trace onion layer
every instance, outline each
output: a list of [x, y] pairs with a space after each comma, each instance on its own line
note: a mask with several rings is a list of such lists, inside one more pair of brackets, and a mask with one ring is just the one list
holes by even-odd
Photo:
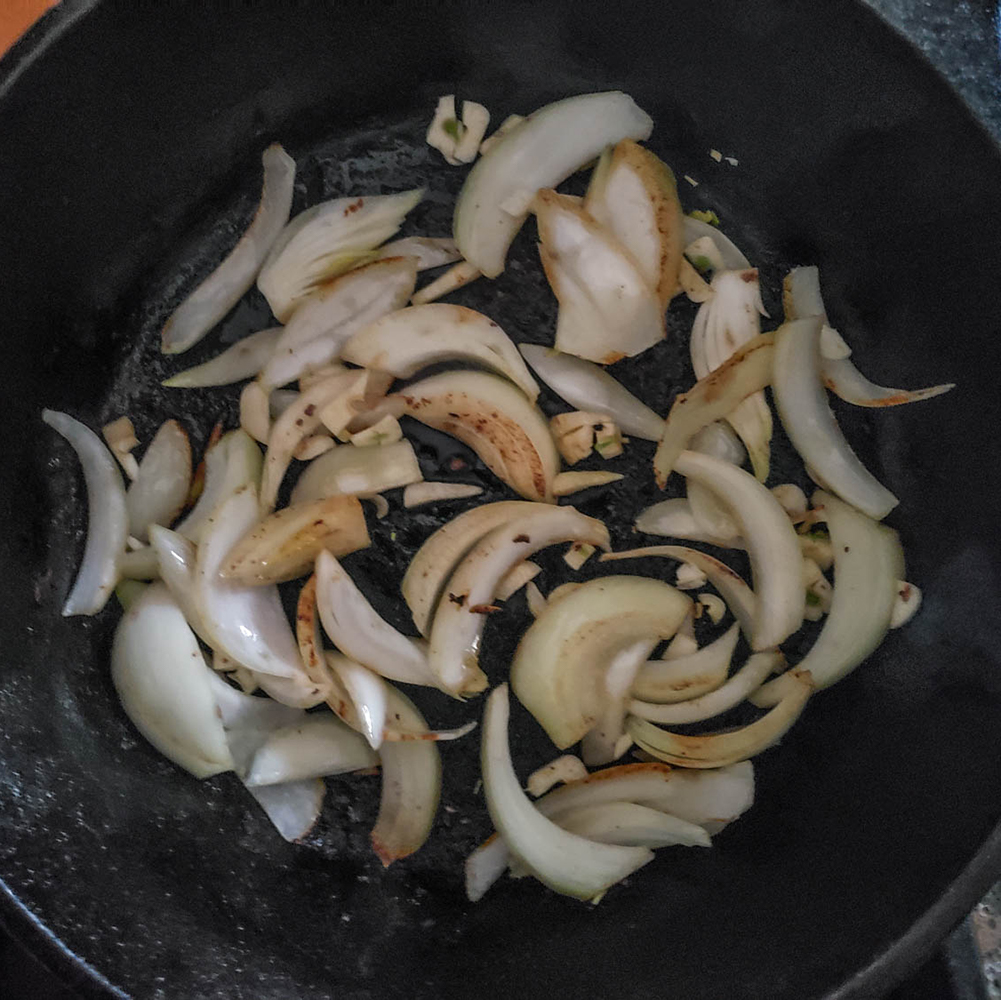
[[176, 420], [168, 420], [161, 425], [140, 462], [137, 476], [130, 486], [126, 496], [126, 504], [129, 516], [129, 533], [141, 541], [147, 541], [149, 527], [154, 524], [169, 526], [180, 512], [189, 493], [191, 478], [191, 451], [188, 435]]
[[369, 497], [382, 491], [408, 485], [422, 480], [422, 475], [416, 455], [409, 441], [402, 440], [388, 444], [362, 447], [348, 446], [335, 447], [312, 461], [298, 479], [291, 495], [291, 503], [296, 505], [336, 496], [351, 494]]
[[181, 372], [162, 382], [163, 387], [174, 388], [196, 388], [228, 385], [255, 376], [272, 356], [276, 344], [282, 332], [282, 327], [272, 327], [252, 334], [243, 338], [221, 353], [204, 363]]
[[735, 623], [721, 636], [697, 651], [671, 659], [648, 661], [640, 670], [632, 686], [632, 694], [635, 698], [662, 705], [688, 701], [715, 691], [726, 682], [732, 657], [739, 637], [739, 626]]

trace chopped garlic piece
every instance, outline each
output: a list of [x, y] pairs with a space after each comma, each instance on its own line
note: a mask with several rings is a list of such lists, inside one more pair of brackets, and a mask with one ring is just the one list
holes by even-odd
[[454, 95], [443, 95], [438, 101], [434, 116], [426, 132], [426, 143], [439, 151], [450, 165], [458, 165], [462, 162], [455, 157], [456, 148], [462, 136], [462, 125], [456, 116]]
[[271, 429], [271, 420], [268, 394], [263, 388], [260, 382], [255, 380], [247, 383], [241, 393], [239, 401], [240, 424], [244, 431], [260, 443], [267, 444]]
[[416, 483], [411, 483], [405, 487], [403, 498], [404, 508], [410, 508], [434, 502], [456, 499], [463, 499], [482, 493], [482, 487], [474, 485], [458, 483], [423, 481]]
[[125, 415], [105, 425], [102, 429], [102, 433], [107, 444], [130, 480], [134, 480], [138, 474], [138, 464], [131, 452], [139, 443], [132, 421]]

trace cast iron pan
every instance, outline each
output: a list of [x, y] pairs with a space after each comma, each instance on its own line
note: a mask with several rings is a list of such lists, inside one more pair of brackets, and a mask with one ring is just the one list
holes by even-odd
[[[0, 83], [0, 314], [3, 318], [2, 398], [5, 404], [0, 695], [0, 871], [4, 917], [87, 995], [220, 998], [434, 997], [837, 998], [877, 996], [920, 961], [1001, 870], [1001, 636], [997, 574], [998, 262], [1001, 243], [1001, 163], [998, 152], [937, 75], [904, 43], [858, 3], [706, 0], [669, 4], [366, 4], [345, 2], [289, 5], [65, 4], [4, 61]], [[863, 456], [903, 499], [893, 517], [926, 604], [851, 680], [817, 697], [783, 745], [757, 760], [758, 804], [708, 851], [670, 850], [594, 909], [507, 879], [475, 907], [463, 900], [459, 860], [490, 828], [475, 782], [475, 739], [444, 748], [444, 805], [428, 846], [384, 872], [367, 846], [378, 779], [335, 779], [320, 826], [307, 845], [285, 845], [229, 775], [200, 784], [156, 756], [117, 708], [106, 667], [115, 610], [90, 620], [59, 618], [84, 531], [82, 485], [72, 456], [37, 419], [42, 404], [69, 410], [92, 425], [128, 411], [145, 439], [163, 418], [183, 412], [200, 435], [218, 415], [233, 421], [233, 393], [181, 398], [155, 389], [167, 369], [155, 342], [164, 317], [245, 226], [259, 191], [259, 151], [279, 138], [301, 162], [295, 209], [337, 193], [430, 187], [411, 228], [444, 235], [460, 177], [421, 144], [433, 97], [451, 90], [484, 101], [499, 118], [567, 94], [619, 86], [655, 117], [654, 149], [701, 186], [682, 185], [687, 207], [713, 207], [762, 269], [767, 303], [777, 314], [777, 279], [789, 264], [819, 263], [830, 311], [870, 376], [903, 385], [958, 381], [954, 394], [894, 413], [840, 413]], [[502, 278], [457, 297], [537, 342], [550, 336], [554, 312], [526, 229]], [[406, 624], [393, 581], [418, 543], [452, 509], [374, 525], [375, 545], [350, 565], [384, 614]], [[610, 518], [618, 546], [633, 542], [631, 516], [654, 497], [643, 444], [622, 465], [635, 473], [626, 487], [581, 498], [582, 509]], [[621, 368], [625, 381], [660, 408], [691, 378], [679, 337]], [[489, 627], [487, 670], [496, 681], [527, 618], [519, 599]], [[525, 715], [516, 717], [517, 765], [524, 772], [551, 754]], [[223, 325], [221, 339], [231, 339], [267, 319], [262, 299], [252, 295]], [[427, 474], [437, 475], [459, 448], [431, 435], [420, 446]], [[479, 708], [424, 699], [433, 721], [448, 724]], [[474, 462], [462, 475], [503, 493]], [[709, 159], [710, 146], [740, 158], [736, 168]], [[675, 334], [692, 320], [683, 305], [671, 313]], [[776, 482], [793, 467], [779, 442]], [[547, 561], [547, 584], [559, 582], [556, 558]]]

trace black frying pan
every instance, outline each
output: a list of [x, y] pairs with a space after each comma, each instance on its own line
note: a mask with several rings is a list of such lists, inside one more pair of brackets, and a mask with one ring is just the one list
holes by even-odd
[[[918, 964], [1001, 870], [1001, 629], [997, 618], [999, 351], [997, 272], [1001, 242], [1001, 160], [996, 149], [933, 71], [863, 6], [838, 0], [584, 4], [368, 4], [346, 2], [286, 5], [66, 3], [0, 66], [0, 314], [4, 319], [4, 458], [0, 696], [0, 869], [4, 918], [86, 993], [103, 997], [114, 985], [138, 997], [558, 997], [839, 998], [876, 996]], [[758, 804], [707, 852], [670, 851], [594, 909], [509, 880], [474, 907], [462, 897], [459, 859], [490, 827], [475, 785], [473, 744], [445, 748], [444, 808], [429, 846], [384, 873], [365, 843], [378, 791], [358, 778], [332, 782], [323, 822], [307, 846], [282, 843], [229, 775], [199, 784], [154, 755], [118, 710], [105, 668], [116, 612], [85, 621], [57, 616], [79, 552], [83, 489], [70, 454], [38, 422], [42, 404], [70, 410], [93, 425], [122, 410], [133, 414], [142, 437], [185, 405], [153, 389], [165, 370], [154, 335], [174, 303], [232, 242], [257, 198], [260, 148], [277, 137], [301, 160], [296, 209], [335, 192], [432, 186], [414, 227], [443, 234], [460, 174], [440, 166], [420, 141], [434, 96], [456, 89], [505, 116], [568, 93], [622, 87], [655, 116], [654, 149], [701, 187], [684, 192], [689, 207], [714, 207], [762, 268], [771, 307], [784, 266], [819, 263], [830, 310], [871, 376], [907, 386], [953, 379], [961, 388], [936, 401], [879, 415], [839, 412], [863, 456], [904, 500], [893, 518], [926, 606], [848, 681], [816, 698], [784, 744], [757, 760]], [[507, 327], [544, 341], [554, 310], [541, 281], [507, 275], [456, 300], [496, 312]], [[353, 567], [387, 614], [403, 620], [391, 581], [432, 523], [393, 543], [386, 524]], [[624, 367], [626, 382], [662, 407], [691, 378], [678, 345]], [[654, 494], [637, 474], [624, 492], [588, 499], [584, 509], [610, 517], [624, 545], [631, 515]], [[515, 610], [488, 635], [494, 680], [526, 620]], [[186, 408], [201, 432], [233, 402], [216, 394]], [[262, 301], [252, 298], [223, 325], [231, 335], [264, 321]], [[429, 437], [421, 455], [431, 473], [447, 462], [449, 445]], [[520, 769], [549, 758], [539, 737], [520, 745]], [[739, 156], [740, 168], [725, 169], [707, 157], [710, 146]], [[527, 230], [512, 253], [527, 265], [535, 253]], [[436, 721], [462, 717], [469, 709], [433, 704]], [[681, 308], [672, 323], [681, 331], [692, 317]]]

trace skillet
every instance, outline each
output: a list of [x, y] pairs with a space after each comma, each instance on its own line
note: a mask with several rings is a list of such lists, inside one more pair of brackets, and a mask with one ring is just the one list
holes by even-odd
[[[920, 961], [1001, 870], [998, 737], [1001, 727], [996, 558], [997, 276], [1001, 229], [1001, 162], [996, 149], [936, 74], [866, 9], [852, 2], [715, 2], [671, 4], [434, 4], [251, 6], [67, 4], [4, 62], [0, 91], [1, 306], [7, 354], [0, 376], [9, 422], [4, 444], [0, 698], [0, 861], [5, 917], [87, 994], [147, 997], [653, 996], [814, 998], [876, 997]], [[433, 97], [455, 89], [505, 116], [566, 94], [617, 86], [655, 117], [654, 149], [700, 186], [684, 194], [687, 207], [713, 207], [772, 283], [789, 264], [819, 264], [830, 311], [871, 377], [911, 385], [954, 380], [961, 388], [936, 402], [875, 415], [839, 412], [862, 455], [904, 500], [890, 522], [901, 531], [912, 577], [926, 592], [923, 611], [849, 681], [817, 698], [796, 730], [757, 762], [757, 805], [704, 855], [668, 854], [592, 910], [522, 883], [503, 883], [475, 908], [462, 898], [458, 860], [489, 829], [469, 752], [446, 749], [444, 809], [429, 845], [384, 873], [366, 847], [376, 788], [333, 781], [321, 827], [306, 846], [284, 845], [226, 776], [199, 785], [153, 755], [118, 711], [106, 670], [114, 612], [89, 621], [59, 619], [84, 524], [81, 485], [70, 455], [39, 428], [41, 405], [67, 409], [91, 424], [130, 411], [143, 438], [182, 405], [153, 388], [168, 370], [156, 352], [155, 331], [195, 276], [208, 271], [253, 212], [261, 147], [280, 138], [303, 165], [295, 209], [346, 190], [397, 190], [427, 181], [433, 193], [414, 224], [443, 235], [460, 174], [442, 168], [420, 142]], [[505, 324], [540, 342], [552, 327], [552, 303], [527, 270], [455, 300], [498, 312]], [[401, 612], [388, 584], [420, 539], [393, 546], [386, 529], [357, 569], [388, 616]], [[691, 379], [678, 349], [658, 368], [632, 362], [628, 383], [660, 408]], [[632, 514], [654, 497], [637, 474], [622, 493], [594, 501], [625, 542]], [[264, 304], [251, 297], [223, 325], [223, 339], [265, 322]], [[232, 398], [183, 403], [189, 427], [204, 432]], [[489, 637], [496, 679], [521, 627], [515, 617]], [[449, 445], [429, 437], [422, 454], [431, 469], [447, 463]], [[519, 772], [546, 758], [540, 741], [520, 748]], [[728, 172], [707, 157], [710, 146], [740, 158]], [[523, 233], [513, 260], [533, 262], [530, 234]]]

